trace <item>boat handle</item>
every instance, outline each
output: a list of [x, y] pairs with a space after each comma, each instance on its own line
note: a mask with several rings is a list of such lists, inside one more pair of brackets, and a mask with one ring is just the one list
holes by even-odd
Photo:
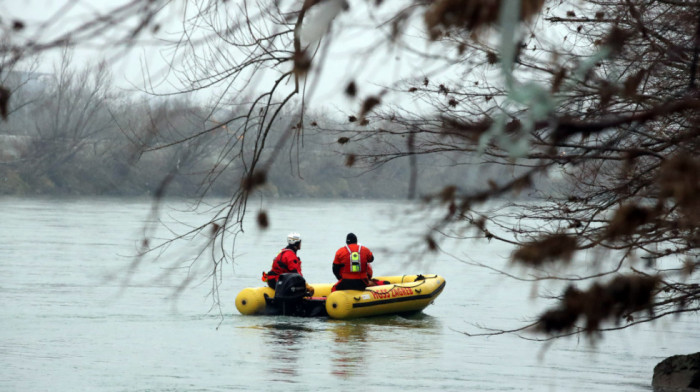
[[361, 299], [358, 295], [357, 297], [352, 297], [357, 301], [359, 301]]
[[415, 291], [416, 293], [420, 294], [422, 290], [418, 288], [416, 288]]

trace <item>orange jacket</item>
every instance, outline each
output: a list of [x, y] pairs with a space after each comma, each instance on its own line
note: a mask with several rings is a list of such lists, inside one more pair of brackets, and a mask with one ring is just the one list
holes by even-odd
[[349, 244], [337, 250], [333, 263], [334, 265], [334, 273], [339, 267], [339, 276], [335, 275], [339, 279], [371, 279], [372, 275], [372, 269], [369, 264], [375, 259], [370, 249], [359, 244]]
[[276, 280], [280, 274], [293, 272], [302, 275], [301, 266], [301, 262], [294, 250], [287, 248], [283, 248], [274, 259], [271, 270], [264, 275], [264, 280]]

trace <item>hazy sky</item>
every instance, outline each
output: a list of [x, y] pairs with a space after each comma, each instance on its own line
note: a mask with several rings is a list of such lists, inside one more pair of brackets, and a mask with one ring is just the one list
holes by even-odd
[[[13, 37], [20, 40], [49, 41], [56, 39], [82, 23], [104, 15], [109, 15], [112, 10], [132, 0], [26, 0], [18, 1], [0, 2], [0, 14], [4, 15], [4, 20], [20, 20], [28, 27], [20, 33], [13, 33]], [[157, 54], [161, 43], [157, 42], [157, 37], [149, 33], [143, 34], [138, 44], [130, 48], [114, 47], [110, 41], [113, 37], [123, 36], [130, 26], [134, 25], [133, 19], [108, 32], [102, 36], [87, 42], [83, 39], [76, 49], [74, 55], [75, 62], [79, 64], [94, 64], [102, 60], [109, 61], [116, 84], [121, 87], [128, 88], [134, 83], [140, 84], [142, 79], [142, 60], [145, 59], [150, 62], [154, 71], [164, 65]], [[164, 23], [167, 27], [162, 30], [164, 33], [173, 32], [179, 27], [177, 16], [177, 6], [165, 10], [158, 18], [159, 23]], [[58, 56], [58, 51], [54, 50], [42, 54], [39, 70], [50, 73]]]
[[[428, 43], [420, 37], [422, 27], [419, 23], [407, 29], [399, 45], [390, 44], [385, 34], [377, 34], [376, 25], [387, 18], [403, 0], [395, 0], [378, 8], [371, 6], [372, 13], [368, 12], [368, 2], [364, 0], [350, 0], [350, 11], [340, 12], [332, 23], [330, 35], [325, 36], [322, 47], [327, 50], [321, 64], [319, 55], [314, 61], [323, 67], [314, 69], [307, 87], [317, 84], [311, 97], [313, 102], [340, 106], [349, 111], [359, 102], [349, 102], [342, 94], [349, 80], [356, 80], [358, 87], [358, 97], [364, 97], [379, 92], [382, 86], [388, 86], [402, 79], [410, 77], [420, 79], [425, 75], [433, 75], [441, 66], [428, 63], [411, 51], [428, 51], [438, 54], [441, 49], [438, 45]], [[182, 31], [181, 24], [183, 2], [176, 2], [159, 14], [158, 20], [162, 25], [157, 37], [150, 33], [142, 35], [140, 45], [127, 49], [110, 46], [108, 40], [125, 31], [123, 27], [107, 34], [105, 38], [91, 41], [89, 45], [80, 47], [75, 53], [75, 62], [80, 63], [93, 63], [106, 58], [111, 66], [116, 85], [125, 89], [143, 85], [145, 65], [156, 80], [167, 74], [167, 63], [163, 58], [166, 53], [164, 45], [156, 38], [172, 38]], [[0, 12], [5, 20], [22, 20], [29, 28], [21, 33], [21, 38], [50, 40], [86, 20], [107, 14], [116, 7], [131, 0], [80, 0], [76, 1], [27, 0], [0, 3]], [[317, 35], [325, 29], [329, 15], [335, 15], [339, 8], [340, 0], [327, 0], [326, 5], [315, 10], [307, 16], [308, 25], [317, 27], [306, 31], [304, 37]], [[40, 70], [50, 72], [57, 56], [55, 52], [44, 55]], [[41, 34], [30, 28], [50, 20], [55, 21], [42, 26]], [[232, 0], [233, 4], [242, 4], [243, 0]]]

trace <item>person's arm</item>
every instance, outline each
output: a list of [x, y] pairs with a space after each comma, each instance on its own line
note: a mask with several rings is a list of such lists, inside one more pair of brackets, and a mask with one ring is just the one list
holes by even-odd
[[293, 262], [294, 267], [293, 267], [297, 273], [303, 276], [302, 271], [300, 258], [297, 257], [295, 260], [294, 264]]
[[295, 255], [291, 252], [288, 252], [290, 255], [287, 262], [289, 272], [297, 273], [303, 276], [302, 271], [301, 264], [301, 260]]
[[342, 276], [341, 276], [340, 272], [342, 268], [345, 265], [341, 264], [338, 264], [334, 263], [333, 266], [333, 273], [338, 280], [340, 280]]
[[334, 276], [337, 278], [335, 279], [341, 280], [342, 276], [341, 276], [340, 272], [344, 265], [341, 261], [340, 259], [339, 250], [335, 255], [332, 268]]

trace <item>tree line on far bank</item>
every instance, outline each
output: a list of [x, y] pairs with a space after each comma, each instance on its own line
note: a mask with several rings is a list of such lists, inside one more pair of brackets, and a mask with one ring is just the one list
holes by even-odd
[[[166, 99], [155, 97], [139, 97], [114, 89], [106, 66], [77, 68], [67, 49], [51, 74], [35, 72], [33, 65], [0, 75], [3, 85], [11, 88], [8, 119], [0, 124], [0, 195], [31, 196], [126, 196], [217, 197], [228, 196], [239, 187], [244, 168], [237, 159], [236, 141], [245, 136], [236, 129], [243, 125], [233, 121], [218, 123], [217, 118], [235, 119], [236, 106], [214, 113], [205, 105], [186, 98]], [[331, 131], [339, 124], [347, 125], [347, 119], [340, 120], [317, 114], [307, 114], [304, 135], [296, 134], [304, 148], [298, 157], [296, 148], [281, 150], [274, 149], [282, 132], [273, 132], [268, 147], [263, 149], [262, 160], [274, 161], [266, 172], [265, 186], [257, 190], [270, 197], [291, 198], [406, 198], [411, 192], [418, 195], [436, 192], [445, 181], [460, 184], [466, 189], [483, 185], [485, 181], [503, 181], [514, 175], [494, 166], [473, 166], [466, 162], [456, 162], [449, 156], [419, 160], [416, 173], [404, 162], [390, 162], [380, 167], [362, 166], [350, 167], [340, 153], [352, 152], [337, 140], [342, 140], [341, 132]], [[280, 117], [275, 125], [283, 129], [298, 120], [291, 113]], [[290, 154], [270, 160], [271, 154]], [[412, 176], [415, 184], [409, 191]], [[200, 136], [188, 140], [193, 133]]]

